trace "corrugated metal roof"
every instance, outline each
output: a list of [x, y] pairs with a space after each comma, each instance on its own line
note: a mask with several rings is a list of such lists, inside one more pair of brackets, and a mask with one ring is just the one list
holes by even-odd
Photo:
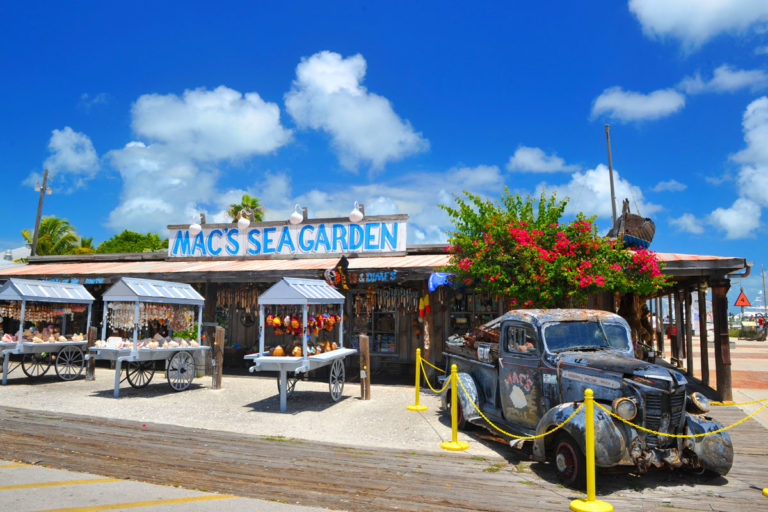
[[0, 290], [0, 300], [11, 300], [16, 301], [21, 300], [41, 302], [71, 303], [90, 304], [95, 300], [81, 284], [62, 283], [51, 281], [41, 281], [12, 278], [7, 281]]
[[[136, 274], [154, 274], [220, 272], [248, 272], [302, 270], [325, 270], [335, 266], [339, 258], [309, 258], [305, 259], [267, 259], [233, 260], [182, 261], [91, 262], [85, 263], [56, 263], [34, 264], [0, 271], [0, 276], [41, 276], [45, 275], [75, 277], [127, 275]], [[349, 270], [387, 268], [436, 268], [448, 263], [450, 254], [435, 255], [389, 256], [375, 257], [351, 258], [349, 260]]]
[[127, 301], [160, 302], [178, 304], [190, 304], [201, 305], [205, 299], [188, 284], [165, 281], [123, 277], [103, 294], [103, 300], [108, 301]]
[[318, 280], [290, 278], [283, 278], [259, 296], [258, 302], [262, 305], [297, 304], [342, 304], [345, 300], [343, 295], [324, 281]]

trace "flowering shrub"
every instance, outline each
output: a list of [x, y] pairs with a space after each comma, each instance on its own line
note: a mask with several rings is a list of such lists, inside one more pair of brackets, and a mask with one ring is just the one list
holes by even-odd
[[584, 304], [590, 295], [603, 291], [631, 293], [645, 297], [667, 285], [654, 253], [647, 250], [626, 250], [614, 241], [599, 236], [592, 219], [580, 214], [570, 223], [559, 223], [567, 201], [558, 201], [555, 195], [548, 199], [542, 194], [536, 208], [532, 197], [524, 199], [506, 189], [499, 202], [494, 203], [464, 191], [467, 200], [456, 196], [456, 206], [439, 205], [450, 215], [456, 229], [450, 233], [448, 251], [452, 256], [451, 262], [444, 270], [453, 273], [455, 282], [506, 297], [513, 307], [566, 307]]

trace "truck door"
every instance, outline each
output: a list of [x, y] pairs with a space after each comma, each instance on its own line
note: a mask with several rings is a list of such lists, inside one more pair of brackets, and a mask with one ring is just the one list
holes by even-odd
[[502, 324], [501, 343], [501, 352], [499, 360], [499, 383], [502, 408], [505, 419], [512, 424], [530, 428], [537, 425], [542, 413], [541, 409], [543, 401], [539, 365], [540, 342], [534, 328], [527, 324], [512, 322]]

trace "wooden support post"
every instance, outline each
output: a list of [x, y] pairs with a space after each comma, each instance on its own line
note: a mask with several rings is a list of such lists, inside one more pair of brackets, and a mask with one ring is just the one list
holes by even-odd
[[676, 333], [673, 337], [672, 349], [673, 353], [672, 358], [677, 361], [677, 366], [682, 366], [681, 356], [681, 344], [683, 328], [682, 315], [683, 317], [682, 298], [682, 291], [678, 289], [675, 293], [675, 299], [674, 303], [675, 311], [675, 329]]
[[708, 347], [707, 319], [706, 296], [707, 285], [703, 281], [698, 287], [699, 328], [700, 334], [701, 368], [701, 380], [705, 385], [709, 385]]
[[370, 400], [370, 379], [371, 375], [370, 362], [370, 352], [369, 339], [368, 335], [362, 334], [358, 337], [359, 348], [360, 364], [361, 399], [366, 400]]
[[222, 385], [223, 361], [223, 347], [225, 343], [225, 329], [219, 326], [215, 327], [214, 342], [211, 347], [212, 375], [212, 389], [221, 389]]
[[664, 330], [663, 325], [664, 321], [663, 312], [662, 301], [661, 297], [656, 297], [655, 302], [656, 302], [657, 328], [657, 351], [663, 359], [664, 355], [665, 346], [664, 339]]
[[[97, 328], [94, 326], [90, 326], [88, 330], [87, 337], [87, 343], [85, 351], [87, 355], [89, 352], [89, 348], [95, 345], [95, 342], [97, 338]], [[95, 380], [95, 358], [91, 358], [87, 360], [85, 380], [87, 381], [91, 381]]]
[[[216, 322], [216, 313], [218, 289], [218, 284], [209, 282], [205, 284], [205, 302], [203, 312], [203, 326], [199, 326], [205, 336], [203, 344], [213, 348], [213, 344], [216, 332], [215, 327], [210, 325]], [[213, 355], [213, 350], [205, 351], [205, 376], [213, 375], [212, 359]], [[221, 345], [223, 351], [224, 340]]]
[[715, 321], [715, 332], [714, 336], [715, 348], [716, 388], [722, 401], [732, 400], [732, 385], [731, 366], [728, 325], [728, 311], [727, 292], [730, 287], [730, 279], [723, 279], [710, 282], [712, 293], [713, 314]]
[[692, 315], [692, 294], [690, 288], [683, 291], [685, 298], [685, 335], [687, 364], [687, 374], [692, 377], [694, 373], [693, 342]]

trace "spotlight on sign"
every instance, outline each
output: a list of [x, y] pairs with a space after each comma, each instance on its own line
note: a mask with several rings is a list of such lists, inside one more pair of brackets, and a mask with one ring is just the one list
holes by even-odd
[[189, 231], [190, 235], [195, 236], [200, 233], [202, 229], [201, 225], [197, 223], [190, 224]]
[[240, 215], [238, 221], [237, 220], [237, 225], [240, 230], [244, 230], [248, 228], [250, 225], [250, 221], [246, 214], [242, 211], [241, 210]]
[[359, 202], [355, 201], [353, 209], [349, 215], [349, 218], [351, 222], [355, 222], [356, 223], [362, 221], [364, 217], [364, 215], [361, 211], [359, 207]]
[[291, 214], [289, 218], [289, 220], [290, 224], [295, 225], [300, 224], [303, 220], [303, 215], [301, 211], [300, 206], [299, 204], [296, 204], [294, 210]]

